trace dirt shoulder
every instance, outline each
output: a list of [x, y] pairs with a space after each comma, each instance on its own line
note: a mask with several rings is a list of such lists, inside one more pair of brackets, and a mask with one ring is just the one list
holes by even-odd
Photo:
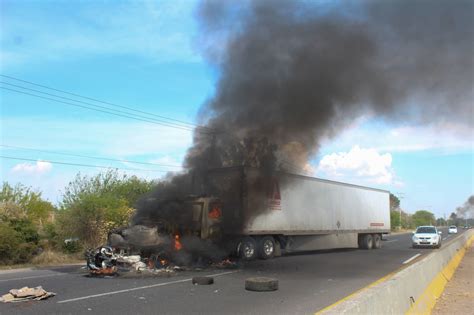
[[474, 241], [467, 250], [465, 255], [451, 280], [447, 284], [443, 293], [437, 302], [432, 312], [433, 315], [443, 315], [447, 314], [452, 315], [463, 314], [474, 314]]
[[5, 274], [21, 272], [49, 268], [63, 267], [70, 266], [79, 266], [84, 265], [85, 267], [85, 263], [84, 261], [76, 260], [78, 261], [68, 263], [58, 264], [45, 264], [37, 265], [29, 264], [17, 265], [5, 266], [1, 266], [0, 271], [0, 275]]

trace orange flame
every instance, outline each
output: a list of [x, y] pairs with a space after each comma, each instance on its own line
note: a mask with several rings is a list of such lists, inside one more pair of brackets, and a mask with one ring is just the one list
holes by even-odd
[[182, 245], [180, 239], [180, 237], [177, 233], [175, 236], [174, 245], [174, 249], [178, 251], [182, 249]]
[[92, 274], [99, 275], [112, 275], [116, 273], [117, 269], [117, 268], [113, 266], [114, 267], [109, 267], [97, 270], [90, 270], [91, 275]]
[[214, 205], [211, 210], [208, 214], [208, 217], [212, 219], [217, 219], [221, 217], [222, 216], [222, 212], [219, 206], [218, 205]]
[[154, 268], [154, 261], [151, 259], [150, 258], [147, 262], [147, 267], [150, 269]]

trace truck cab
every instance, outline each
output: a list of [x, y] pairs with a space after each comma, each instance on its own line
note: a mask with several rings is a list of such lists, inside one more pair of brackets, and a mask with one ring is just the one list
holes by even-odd
[[188, 201], [190, 203], [192, 211], [192, 234], [199, 237], [202, 239], [207, 239], [216, 240], [222, 238], [222, 204], [219, 199], [211, 197], [201, 197], [199, 198], [195, 198]]

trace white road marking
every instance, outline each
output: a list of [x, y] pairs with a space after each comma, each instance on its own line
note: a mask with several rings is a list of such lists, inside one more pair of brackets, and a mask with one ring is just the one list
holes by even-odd
[[[191, 278], [186, 278], [188, 279], [183, 279], [179, 280], [156, 284], [139, 287], [137, 287], [115, 291], [107, 292], [99, 294], [92, 295], [75, 298], [60, 301], [56, 302], [59, 304], [72, 302], [93, 298], [104, 296], [113, 295], [127, 292], [141, 290], [150, 288], [163, 286], [185, 282], [191, 281], [193, 279]], [[212, 277], [216, 277], [234, 273], [241, 271], [239, 270], [235, 270], [237, 271], [223, 272], [223, 273], [207, 275], [207, 276]]]
[[395, 239], [394, 240], [390, 240], [386, 241], [386, 243], [395, 242], [399, 240]]
[[422, 255], [419, 253], [410, 258], [404, 261], [402, 264], [406, 264], [410, 262], [420, 256]]
[[5, 282], [10, 281], [21, 280], [30, 279], [46, 277], [60, 276], [67, 275], [64, 273], [59, 273], [57, 274], [41, 275], [35, 276], [23, 277], [7, 279], [1, 279], [0, 282]]

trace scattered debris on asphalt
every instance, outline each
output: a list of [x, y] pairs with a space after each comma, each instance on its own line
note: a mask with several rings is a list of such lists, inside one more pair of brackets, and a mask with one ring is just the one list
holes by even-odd
[[116, 258], [111, 247], [107, 246], [101, 246], [94, 250], [88, 250], [86, 253], [87, 267], [91, 275], [112, 275], [116, 274], [117, 270], [116, 262]]
[[211, 277], [202, 276], [192, 277], [192, 284], [197, 285], [209, 285], [214, 283], [214, 279]]
[[18, 289], [12, 289], [6, 294], [0, 297], [0, 301], [5, 303], [14, 302], [21, 302], [31, 300], [43, 300], [56, 295], [56, 293], [46, 291], [40, 286], [33, 288], [25, 287]]
[[238, 267], [238, 263], [235, 261], [233, 261], [228, 258], [221, 261], [212, 263], [211, 266], [216, 268], [223, 269], [227, 269], [236, 268]]
[[87, 268], [91, 276], [112, 276], [117, 275], [120, 273], [130, 273], [130, 272], [138, 274], [146, 273], [158, 275], [159, 274], [164, 274], [168, 275], [185, 270], [185, 268], [171, 264], [169, 260], [158, 254], [153, 255], [147, 258], [143, 258], [139, 255], [128, 255], [114, 252], [113, 248], [109, 246], [101, 246], [93, 250], [86, 251]]
[[[197, 264], [182, 266], [176, 265], [170, 253], [163, 251], [157, 251], [144, 257], [136, 253], [128, 254], [126, 250], [116, 248], [106, 245], [97, 248], [87, 250], [85, 255], [87, 263], [86, 266], [90, 276], [94, 276], [105, 277], [123, 275], [156, 275], [171, 276], [177, 272], [189, 270], [201, 270], [209, 267], [222, 269], [237, 268], [238, 264], [228, 258], [218, 261], [213, 261], [199, 260]], [[174, 251], [179, 252], [181, 244], [177, 236], [174, 243]]]

